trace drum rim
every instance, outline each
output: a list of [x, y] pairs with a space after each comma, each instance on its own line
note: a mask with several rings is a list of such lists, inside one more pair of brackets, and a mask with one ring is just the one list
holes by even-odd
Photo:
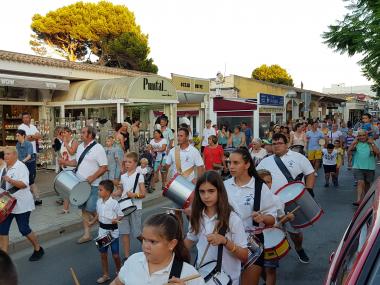
[[186, 209], [187, 208], [191, 205], [191, 201], [194, 199], [195, 191], [194, 189], [189, 196], [183, 204], [182, 207], [182, 209]]
[[123, 202], [127, 200], [131, 200], [131, 198], [129, 197], [125, 197], [127, 198], [123, 198], [118, 201], [118, 203], [119, 203]]
[[275, 193], [275, 195], [277, 195], [288, 186], [294, 184], [302, 184], [304, 187], [300, 193], [301, 194], [299, 194], [293, 199], [286, 202], [286, 204], [291, 203], [289, 202], [293, 202], [297, 200], [303, 195], [306, 190], [305, 188], [305, 184], [301, 181], [292, 181], [294, 182], [290, 182], [278, 189]]
[[313, 224], [321, 217], [324, 212], [322, 208], [320, 208], [320, 210], [318, 214], [308, 222], [304, 224], [298, 225], [296, 226], [292, 224], [293, 227], [298, 229], [307, 227]]
[[271, 248], [275, 248], [278, 246], [277, 245], [281, 244], [282, 244], [282, 243], [285, 238], [286, 241], [286, 235], [283, 230], [277, 228], [272, 227], [268, 228], [264, 228], [262, 232], [264, 236], [264, 240], [263, 247], [265, 251], [265, 231], [271, 231], [280, 232], [283, 236], [283, 237], [280, 242], [281, 243], [279, 243], [275, 246], [273, 247], [268, 247]]
[[[128, 207], [123, 209], [123, 210], [121, 210], [124, 215], [124, 217], [128, 216], [129, 215], [136, 211], [137, 210], [137, 206], [136, 205], [132, 205]], [[124, 210], [128, 209], [130, 208], [134, 208], [134, 210], [128, 214], [128, 215], [124, 214]]]
[[[265, 259], [269, 261], [272, 260], [277, 260], [281, 259], [286, 256], [289, 252], [291, 248], [289, 242], [286, 237], [278, 244], [278, 246], [270, 248], [267, 252], [264, 248], [264, 260], [265, 258], [265, 253], [267, 253], [269, 251], [274, 251], [276, 253], [276, 257], [267, 259]], [[287, 248], [281, 255], [277, 255], [277, 248], [284, 244], [285, 243], [287, 244]]]

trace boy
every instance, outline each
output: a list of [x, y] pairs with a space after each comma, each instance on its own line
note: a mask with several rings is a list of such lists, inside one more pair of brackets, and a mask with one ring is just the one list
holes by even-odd
[[329, 187], [329, 183], [330, 177], [331, 175], [333, 183], [337, 188], [338, 184], [336, 177], [337, 159], [337, 157], [338, 153], [333, 144], [329, 144], [328, 143], [327, 148], [323, 148], [322, 151], [323, 164], [325, 175], [325, 183], [324, 187]]
[[[355, 136], [353, 134], [353, 130], [354, 129], [350, 128], [347, 133], [347, 135], [345, 139], [344, 145], [346, 152], [351, 145], [355, 139]], [[350, 170], [352, 169], [352, 153], [347, 152], [348, 161], [348, 165], [347, 169]]]
[[99, 198], [97, 202], [96, 209], [96, 214], [92, 221], [89, 221], [89, 226], [93, 225], [97, 221], [99, 221], [98, 237], [104, 236], [110, 231], [113, 238], [113, 240], [110, 245], [109, 245], [99, 248], [101, 255], [101, 259], [103, 275], [97, 279], [97, 283], [100, 284], [104, 283], [110, 279], [109, 275], [108, 256], [108, 247], [110, 246], [113, 258], [115, 263], [116, 271], [119, 272], [121, 267], [121, 262], [119, 254], [119, 236], [118, 223], [124, 216], [121, 210], [118, 202], [111, 197], [114, 187], [113, 181], [109, 180], [104, 180], [99, 183]]
[[363, 123], [361, 128], [366, 131], [367, 134], [369, 138], [373, 138], [373, 131], [371, 121], [372, 116], [369, 114], [367, 113], [362, 115], [362, 123]]
[[130, 233], [134, 237], [141, 241], [142, 240], [141, 235], [142, 228], [141, 224], [142, 208], [142, 200], [146, 194], [143, 175], [139, 174], [137, 171], [138, 155], [134, 152], [130, 152], [125, 155], [124, 166], [126, 171], [121, 177], [121, 190], [119, 187], [118, 194], [123, 198], [131, 198], [133, 203], [137, 208], [134, 212], [124, 218], [119, 225], [120, 234], [122, 238], [122, 242], [124, 249], [125, 259], [129, 258], [130, 250]]

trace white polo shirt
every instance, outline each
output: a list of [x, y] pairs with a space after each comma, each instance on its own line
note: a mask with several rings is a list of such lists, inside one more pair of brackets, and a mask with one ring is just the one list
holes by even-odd
[[[235, 177], [225, 181], [224, 184], [226, 188], [229, 202], [240, 217], [243, 221], [245, 231], [256, 230], [252, 223], [252, 215], [254, 202], [255, 188], [255, 179], [253, 176], [251, 179], [246, 185], [241, 186], [235, 185]], [[267, 184], [263, 184], [262, 188], [260, 206], [260, 210], [264, 210], [261, 212], [266, 215], [270, 215], [276, 218], [277, 216], [277, 206], [275, 201], [273, 197], [274, 196], [266, 185]], [[264, 228], [266, 224], [260, 223], [258, 228]]]
[[[105, 150], [104, 149], [101, 144], [98, 143], [92, 147], [85, 156], [78, 169], [76, 174], [79, 178], [84, 180], [95, 173], [101, 166], [107, 166], [108, 162]], [[76, 155], [76, 161], [78, 162], [81, 155], [85, 149], [84, 144], [85, 143], [81, 143], [78, 147]], [[100, 175], [90, 186], [98, 186], [102, 178]], [[91, 145], [93, 141], [91, 141], [87, 146]]]
[[[181, 149], [180, 147], [180, 157], [182, 172], [184, 172], [188, 169], [192, 167], [194, 167], [203, 166], [204, 164], [203, 160], [199, 152], [196, 148], [191, 145], [190, 145], [185, 149]], [[174, 174], [177, 173], [176, 165], [175, 160], [175, 149], [177, 148], [172, 148], [169, 153], [166, 159], [166, 164], [171, 166], [170, 174], [169, 172], [170, 177], [174, 177]], [[185, 178], [190, 181], [194, 180], [195, 175], [194, 170], [190, 175]]]
[[[38, 129], [33, 125], [31, 123], [29, 126], [23, 123], [17, 128], [23, 130], [24, 130], [27, 136], [34, 135], [37, 133], [39, 133]], [[33, 153], [35, 154], [37, 153], [36, 142], [34, 139], [33, 141], [29, 141], [32, 143], [33, 149]]]
[[215, 128], [211, 127], [209, 128], [204, 128], [202, 136], [203, 136], [202, 146], [208, 146], [208, 140], [209, 136], [214, 135], [216, 135], [216, 131]]
[[[129, 192], [133, 192], [133, 188], [135, 181], [137, 173], [137, 169], [133, 174], [129, 175], [128, 176], [128, 172], [127, 172], [121, 176], [120, 182], [121, 182], [123, 188], [122, 197], [127, 197], [127, 193]], [[144, 175], [140, 174], [139, 178], [138, 179], [138, 183], [136, 187], [135, 193], [139, 193], [140, 195], [140, 190], [139, 186], [144, 183]], [[142, 209], [142, 199], [132, 199], [133, 203], [137, 208], [138, 209]]]
[[[160, 149], [164, 146], [162, 145], [168, 145], [167, 139], [163, 138], [158, 142], [157, 142], [153, 139], [151, 140], [149, 144], [154, 148], [152, 149]], [[162, 151], [158, 152], [157, 151], [156, 160], [156, 161], [160, 161], [162, 158], [162, 153], [166, 151], [160, 152]]]
[[[191, 226], [189, 223], [189, 231], [186, 238], [197, 243], [196, 245], [198, 253], [197, 265], [198, 265], [208, 245], [207, 239], [207, 235], [212, 234], [215, 228], [216, 223], [218, 222], [217, 215], [210, 218], [203, 212], [201, 222], [200, 232], [196, 235], [192, 232]], [[229, 223], [230, 231], [227, 231], [225, 237], [237, 245], [243, 248], [247, 248], [247, 234], [245, 233], [243, 223], [241, 219], [235, 212], [231, 212]], [[225, 272], [229, 274], [233, 282], [233, 285], [238, 285], [240, 276], [241, 266], [241, 261], [237, 258], [228, 250], [224, 247], [223, 249], [222, 268]], [[217, 261], [218, 246], [210, 245], [207, 254], [204, 259], [203, 264], [205, 264], [211, 261]]]
[[[129, 257], [125, 262], [120, 271], [118, 277], [123, 284], [130, 285], [156, 285], [167, 284], [169, 276], [174, 258], [174, 254], [171, 262], [170, 262], [168, 266], [158, 271], [154, 272], [150, 274], [147, 260], [143, 252], [138, 252]], [[191, 275], [198, 274], [195, 268], [191, 265], [185, 262], [184, 261], [180, 277], [183, 278]], [[185, 282], [186, 285], [206, 285], [202, 277]]]
[[[102, 198], [99, 198], [97, 202], [96, 209], [98, 215], [98, 219], [100, 223], [107, 224], [112, 224], [112, 220], [117, 218], [120, 217], [124, 217], [124, 215], [121, 210], [118, 201], [117, 201], [111, 197], [110, 197], [105, 201], [104, 202]], [[111, 230], [102, 229], [104, 228], [99, 227], [98, 236], [102, 236]], [[119, 230], [118, 229], [111, 231], [111, 233], [112, 237], [117, 238], [119, 237]]]
[[[16, 205], [12, 211], [13, 214], [19, 214], [31, 211], [35, 209], [35, 206], [33, 196], [30, 190], [29, 183], [29, 172], [25, 164], [18, 160], [17, 160], [15, 164], [11, 167], [7, 169], [6, 175], [14, 180], [18, 181], [22, 181], [27, 187], [18, 190], [18, 191], [11, 195], [17, 199]], [[6, 181], [6, 191], [14, 186]], [[0, 192], [5, 192], [1, 189], [0, 187]]]
[[[281, 157], [281, 159], [289, 171], [293, 178], [296, 178], [302, 172], [304, 176], [314, 173], [314, 169], [309, 160], [303, 155], [297, 152], [289, 150], [286, 154]], [[265, 158], [261, 161], [257, 167], [257, 170], [265, 169], [271, 172], [272, 178], [272, 184], [271, 191], [274, 193], [279, 189], [289, 183], [286, 178], [278, 167], [274, 160], [274, 155], [268, 156], [270, 157]]]

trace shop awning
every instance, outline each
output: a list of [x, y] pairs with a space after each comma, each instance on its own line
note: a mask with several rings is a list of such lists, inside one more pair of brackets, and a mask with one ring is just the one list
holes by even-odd
[[53, 102], [65, 102], [69, 105], [76, 102], [81, 102], [85, 105], [84, 99], [91, 105], [91, 101], [95, 102], [115, 101], [129, 103], [160, 103], [165, 104], [174, 103], [178, 103], [178, 98], [174, 87], [169, 79], [160, 76], [152, 75], [147, 76], [129, 77], [124, 77], [111, 79], [89, 80], [72, 83], [68, 92], [61, 92], [53, 96]]
[[200, 103], [204, 102], [204, 98], [206, 95], [206, 94], [188, 93], [183, 93], [177, 92], [179, 103], [189, 104]]
[[9, 74], [0, 74], [0, 86], [16, 87], [23, 88], [41, 89], [56, 90], [61, 90], [65, 91], [69, 90], [70, 81], [66, 80], [37, 77], [24, 76]]
[[215, 97], [213, 101], [214, 107], [213, 105], [214, 109], [215, 112], [232, 111], [252, 111], [257, 109], [257, 104], [255, 103], [249, 102], [242, 100], [227, 99]]

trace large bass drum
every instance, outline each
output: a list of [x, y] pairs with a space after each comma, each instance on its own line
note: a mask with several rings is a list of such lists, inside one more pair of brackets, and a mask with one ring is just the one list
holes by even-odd
[[77, 206], [83, 205], [89, 198], [91, 193], [91, 186], [87, 181], [83, 181], [77, 177], [75, 173], [71, 171], [61, 171], [56, 177], [54, 181], [54, 187], [55, 191], [59, 193], [63, 198], [68, 198], [71, 204]]
[[163, 195], [171, 200], [179, 207], [184, 209], [190, 206], [192, 202], [193, 198], [195, 185], [182, 176], [176, 174], [173, 178], [166, 186], [163, 191]]

